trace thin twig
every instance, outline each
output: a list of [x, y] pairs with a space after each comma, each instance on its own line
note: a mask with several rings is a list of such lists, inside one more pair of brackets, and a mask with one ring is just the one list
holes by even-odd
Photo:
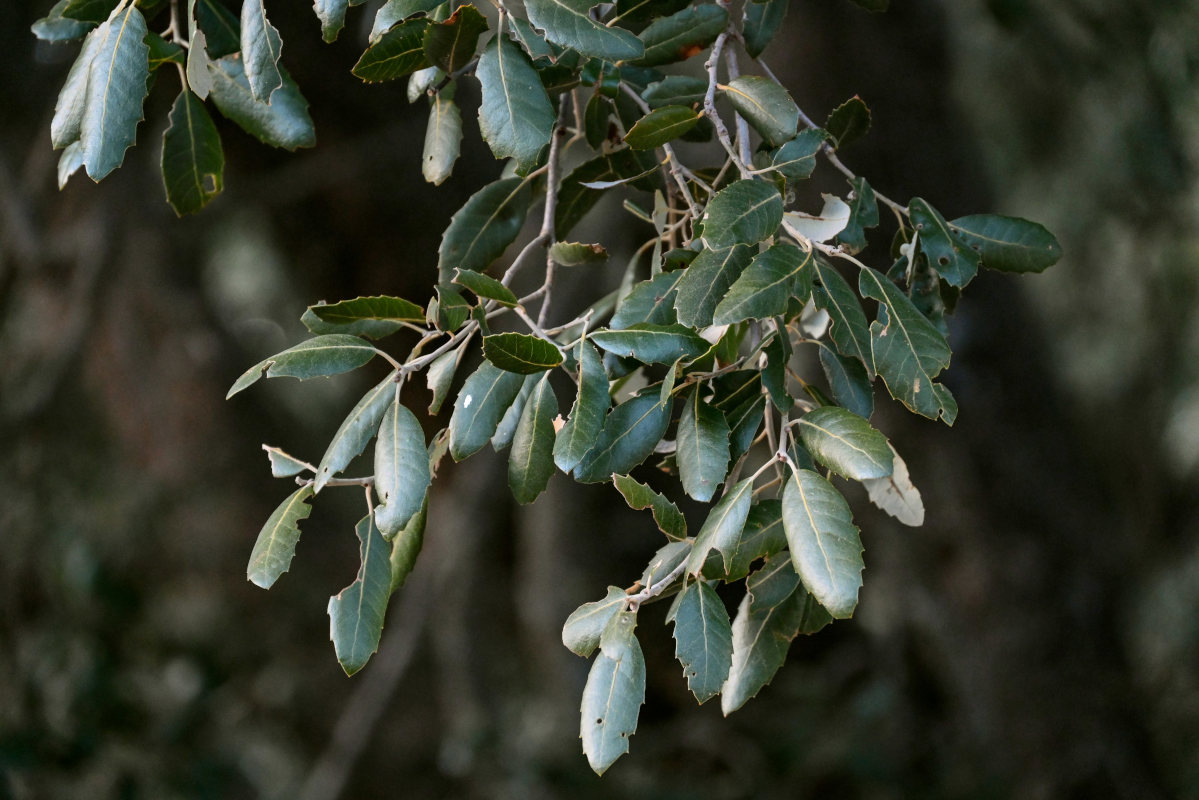
[[719, 80], [718, 73], [720, 57], [728, 39], [731, 34], [726, 30], [717, 37], [706, 65], [709, 78], [709, 83], [704, 100], [704, 113], [712, 122], [718, 138], [743, 177], [747, 175], [747, 168], [734, 147], [727, 128], [715, 108], [715, 94]]
[[[556, 212], [559, 184], [560, 156], [561, 145], [566, 133], [566, 126], [569, 110], [565, 96], [561, 102], [557, 124], [551, 139], [550, 150], [547, 162], [548, 166], [546, 196], [541, 230], [539, 236], [547, 245], [552, 240], [556, 223]], [[547, 248], [545, 277], [543, 284], [545, 290], [538, 316], [538, 326], [544, 325], [550, 306], [555, 264]]]
[[687, 560], [684, 560], [673, 569], [668, 575], [646, 587], [636, 594], [627, 597], [628, 610], [635, 612], [644, 603], [662, 594], [678, 577], [682, 575], [686, 567]]

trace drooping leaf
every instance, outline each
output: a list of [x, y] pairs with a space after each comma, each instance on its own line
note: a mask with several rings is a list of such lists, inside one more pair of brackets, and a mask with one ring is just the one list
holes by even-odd
[[693, 359], [710, 350], [710, 345], [689, 328], [677, 324], [661, 325], [646, 323], [638, 323], [621, 330], [599, 330], [591, 334], [590, 339], [601, 348], [622, 357], [630, 357], [647, 364], [671, 364], [681, 358]]
[[423, 545], [427, 516], [427, 496], [421, 508], [409, 521], [406, 525], [395, 534], [391, 541], [391, 550], [389, 560], [391, 578], [389, 591], [394, 594], [405, 583], [415, 564]]
[[432, 24], [430, 20], [421, 18], [409, 20], [396, 25], [380, 36], [378, 40], [369, 46], [352, 69], [352, 73], [365, 82], [372, 83], [393, 80], [407, 75], [418, 69], [430, 66], [423, 47], [425, 34]]
[[57, 167], [57, 183], [59, 190], [63, 189], [71, 176], [82, 167], [82, 148], [80, 142], [77, 140], [69, 145], [62, 151]]
[[283, 85], [278, 66], [281, 55], [281, 39], [278, 31], [268, 20], [262, 0], [243, 0], [241, 11], [241, 48], [245, 75], [255, 102], [269, 103], [273, 92]]
[[[774, 151], [771, 158], [771, 166], [790, 181], [803, 180], [809, 178], [816, 166], [816, 156], [826, 139], [825, 131], [817, 129], [808, 129], [798, 133], [795, 137]], [[782, 0], [768, 0], [772, 2], [782, 2]]]
[[277, 507], [261, 530], [254, 545], [247, 570], [247, 580], [262, 588], [269, 589], [283, 573], [289, 569], [300, 534], [299, 522], [308, 517], [312, 509], [308, 502], [314, 491], [310, 484], [299, 488]]
[[527, 183], [518, 178], [506, 178], [492, 183], [475, 193], [453, 217], [443, 235], [438, 254], [439, 282], [448, 283], [453, 277], [455, 267], [482, 272], [517, 238], [524, 223], [531, 203], [531, 190]]
[[679, 75], [671, 75], [649, 85], [641, 96], [652, 109], [673, 105], [691, 106], [704, 100], [708, 84], [706, 79], [691, 76]]
[[774, 499], [768, 499], [755, 504], [751, 508], [740, 537], [732, 553], [726, 575], [729, 580], [736, 580], [745, 577], [756, 560], [772, 556], [788, 546], [782, 524], [782, 514], [781, 501]]
[[831, 264], [818, 257], [814, 259], [815, 277], [819, 284], [813, 288], [813, 298], [817, 306], [829, 313], [832, 323], [829, 333], [840, 354], [857, 358], [870, 370], [873, 365], [865, 316], [858, 298], [845, 280]]
[[425, 321], [426, 312], [418, 305], [402, 298], [387, 296], [360, 297], [331, 304], [319, 304], [310, 306], [302, 319], [312, 333], [343, 333], [377, 339], [388, 336], [402, 329], [405, 322], [421, 324]]
[[211, 94], [213, 82], [212, 72], [213, 68], [205, 32], [197, 28], [192, 33], [190, 40], [190, 47], [187, 51], [185, 73], [189, 88], [202, 100], [207, 100]]
[[483, 300], [493, 300], [499, 304], [510, 308], [518, 305], [518, 300], [511, 290], [506, 287], [499, 281], [485, 274], [471, 270], [459, 268], [455, 270], [454, 283], [466, 287]]
[[629, 506], [635, 510], [649, 509], [659, 529], [671, 540], [681, 540], [685, 538], [687, 529], [686, 520], [675, 504], [645, 485], [626, 475], [613, 475], [614, 487], [620, 492]]
[[758, 395], [747, 400], [727, 413], [731, 431], [730, 436], [730, 451], [733, 459], [739, 458], [748, 450], [756, 436], [763, 421], [763, 414], [765, 410], [766, 400], [764, 396]]
[[[88, 81], [92, 65], [107, 35], [107, 29], [97, 28], [87, 35], [79, 53], [68, 72], [66, 79], [59, 93], [51, 126], [51, 141], [55, 149], [62, 149], [79, 140], [82, 121], [87, 102]], [[80, 158], [82, 158], [82, 151], [80, 146]]]
[[464, 5], [457, 8], [446, 21], [429, 26], [426, 30], [423, 41], [425, 56], [430, 63], [439, 67], [448, 74], [454, 73], [468, 64], [474, 57], [479, 36], [488, 29], [487, 19], [472, 5]]
[[694, 127], [701, 115], [687, 106], [677, 105], [669, 105], [655, 109], [637, 121], [624, 137], [625, 142], [632, 148], [638, 150], [652, 149], [678, 138]]
[[721, 552], [726, 571], [730, 565], [731, 558], [745, 524], [752, 501], [753, 479], [747, 478], [729, 488], [726, 494], [713, 506], [696, 538], [695, 544], [688, 560], [686, 572], [698, 576], [711, 549]]
[[957, 237], [942, 215], [921, 198], [913, 198], [909, 205], [911, 220], [918, 233], [921, 248], [941, 277], [953, 286], [964, 287], [976, 275], [981, 258], [981, 254]]
[[885, 436], [875, 429], [862, 417], [846, 409], [833, 406], [812, 409], [801, 417], [797, 427], [806, 449], [822, 464], [843, 477], [858, 480], [884, 477], [892, 473], [892, 452]]
[[660, 325], [670, 325], [678, 320], [674, 307], [678, 281], [686, 272], [679, 270], [671, 272], [663, 272], [646, 281], [636, 284], [622, 300], [610, 322], [610, 328], [616, 330], [626, 329], [633, 325], [641, 323]]
[[951, 351], [943, 336], [915, 307], [909, 298], [892, 283], [873, 269], [861, 269], [859, 276], [859, 288], [862, 295], [879, 301], [878, 319], [870, 325], [870, 339], [874, 371], [883, 378], [891, 395], [913, 411], [932, 419], [940, 418], [951, 426], [957, 415], [957, 403], [947, 387], [932, 381], [949, 364]]
[[615, 112], [615, 107], [610, 99], [597, 91], [589, 99], [584, 111], [584, 134], [589, 146], [596, 150], [601, 149], [606, 141], [617, 134], [612, 120]]
[[291, 477], [299, 474], [309, 468], [306, 463], [288, 454], [279, 448], [263, 444], [263, 449], [268, 455], [271, 467], [272, 476], [278, 478]]
[[677, 657], [683, 667], [689, 688], [700, 704], [719, 693], [728, 675], [732, 659], [732, 630], [727, 611], [713, 588], [701, 580], [685, 584], [676, 603], [673, 618]]
[[697, 390], [691, 393], [686, 402], [678, 424], [676, 459], [683, 488], [689, 496], [700, 502], [709, 502], [718, 486], [723, 482], [727, 474], [729, 459], [729, 425], [723, 413], [701, 399], [701, 392]]
[[582, 483], [593, 483], [609, 480], [613, 474], [627, 474], [650, 455], [664, 434], [669, 423], [671, 407], [669, 397], [664, 403], [659, 392], [652, 387], [612, 409], [605, 419], [602, 430], [592, 446], [576, 466], [574, 471], [576, 480]]
[[437, 414], [447, 396], [453, 380], [454, 375], [465, 351], [466, 347], [461, 347], [442, 354], [433, 360], [426, 371], [426, 382], [432, 398], [427, 411], [431, 414]]
[[850, 217], [844, 229], [838, 233], [837, 238], [843, 247], [853, 253], [859, 252], [866, 247], [865, 229], [877, 227], [879, 220], [878, 205], [875, 193], [864, 178], [858, 177], [851, 181], [853, 189], [850, 201]]
[[140, 11], [132, 3], [115, 13], [94, 32], [100, 41], [92, 61], [87, 82], [86, 98], [79, 130], [84, 170], [94, 180], [99, 181], [121, 165], [126, 150], [135, 142], [137, 125], [143, 118], [142, 104], [148, 92], [149, 64], [149, 50], [144, 41], [147, 30], [146, 22]]
[[784, 216], [784, 224], [788, 231], [814, 242], [828, 242], [840, 233], [850, 221], [851, 209], [842, 199], [830, 194], [822, 194], [824, 204], [820, 215], [811, 215], [801, 212], [787, 212]]
[[745, 179], [733, 183], [716, 193], [708, 204], [704, 215], [703, 240], [708, 248], [719, 250], [737, 244], [755, 244], [775, 234], [783, 218], [783, 203], [777, 187], [765, 181]]
[[279, 66], [284, 83], [273, 93], [269, 105], [255, 102], [245, 75], [241, 59], [234, 56], [226, 56], [211, 62], [212, 89], [211, 97], [223, 115], [265, 144], [289, 150], [314, 146], [316, 141], [314, 125], [307, 111], [308, 104], [286, 70]]
[[871, 122], [870, 110], [865, 103], [859, 96], [855, 95], [832, 111], [827, 120], [824, 127], [833, 138], [835, 146], [839, 149], [865, 135], [869, 129]]
[[444, 182], [451, 174], [459, 155], [462, 136], [462, 123], [461, 114], [455, 102], [442, 92], [432, 98], [422, 154], [422, 174], [426, 181], [436, 186]]
[[409, 409], [399, 402], [398, 393], [393, 393], [394, 400], [387, 409], [381, 423], [375, 449], [375, 492], [379, 502], [374, 511], [375, 523], [384, 537], [390, 539], [409, 523], [413, 516], [420, 511], [432, 478], [423, 432], [419, 422]]
[[630, 59], [635, 64], [641, 66], [656, 66], [685, 60], [699, 53], [714, 41], [727, 26], [728, 14], [723, 7], [713, 4], [705, 3], [683, 9], [669, 16], [654, 21], [639, 35], [644, 47], [644, 54], [639, 58]]
[[582, 697], [580, 735], [589, 764], [597, 774], [601, 774], [624, 753], [628, 752], [630, 736], [635, 732], [640, 706], [644, 702], [645, 686], [645, 665], [641, 649], [635, 635], [636, 613], [620, 612], [611, 619], [605, 628], [600, 643], [600, 652], [592, 666]]
[[608, 259], [609, 253], [601, 244], [591, 243], [565, 242], [556, 242], [549, 248], [549, 257], [561, 266], [568, 267], [579, 266], [604, 262]]
[[834, 618], [849, 618], [857, 604], [859, 590], [862, 584], [861, 573], [864, 568], [859, 530], [853, 523], [849, 506], [841, 494], [824, 478], [809, 469], [791, 471], [782, 494], [783, 522], [793, 564], [805, 587]]
[[792, 353], [789, 336], [776, 335], [767, 344], [763, 351], [767, 358], [767, 364], [762, 369], [762, 383], [775, 406], [782, 412], [789, 412], [794, 405], [794, 400], [788, 392], [786, 378], [786, 369]]
[[348, 0], [314, 0], [314, 9], [318, 18], [321, 22], [322, 36], [325, 42], [334, 42], [344, 25], [345, 15], [349, 4]]
[[450, 452], [455, 461], [460, 461], [478, 451], [490, 440], [505, 412], [515, 399], [524, 383], [524, 376], [501, 369], [485, 361], [466, 381], [457, 397], [449, 426]]
[[785, 314], [792, 299], [806, 300], [811, 291], [812, 252], [805, 253], [792, 244], [777, 244], [755, 256], [749, 265], [734, 282], [716, 308], [712, 320], [714, 324], [728, 324], [747, 319], [757, 319]]
[[507, 371], [526, 375], [551, 369], [562, 363], [563, 357], [557, 347], [550, 342], [537, 336], [515, 333], [503, 333], [484, 337], [483, 342], [483, 352], [488, 361], [498, 367]]
[[821, 365], [835, 400], [841, 406], [865, 419], [869, 419], [873, 411], [873, 388], [868, 374], [859, 360], [842, 356], [820, 343], [819, 354]]
[[555, 123], [556, 115], [536, 71], [524, 51], [504, 35], [497, 35], [486, 46], [476, 69], [476, 76], [481, 83], [482, 99], [479, 112], [480, 129], [496, 158], [515, 158], [521, 171], [533, 166], [548, 143]]
[[35, 36], [44, 41], [55, 43], [71, 41], [83, 37], [94, 27], [95, 23], [71, 18], [63, 15], [63, 11], [68, 7], [70, 0], [58, 0], [45, 17], [41, 18], [33, 23], [31, 29]]
[[501, 418], [490, 440], [493, 450], [498, 453], [508, 447], [514, 438], [526, 403], [539, 376], [534, 373], [526, 376], [516, 397]]
[[745, 17], [743, 34], [747, 53], [754, 58], [759, 57], [773, 39], [784, 21], [790, 0], [766, 0], [766, 2], [750, 2], [745, 5], [744, 13]]
[[345, 418], [332, 438], [318, 466], [314, 488], [318, 494], [330, 479], [340, 473], [360, 454], [379, 429], [384, 415], [395, 396], [395, 374], [392, 373], [364, 395]]
[[883, 478], [869, 479], [862, 482], [868, 493], [872, 503], [905, 525], [917, 527], [923, 524], [925, 511], [921, 495], [912, 482], [905, 462], [892, 447], [894, 466], [892, 474]]
[[546, 373], [534, 386], [521, 414], [512, 444], [509, 460], [509, 486], [515, 499], [522, 504], [532, 503], [545, 489], [554, 470], [553, 450], [555, 442], [554, 418], [558, 415], [558, 403]]
[[796, 137], [800, 111], [785, 88], [769, 78], [753, 75], [744, 75], [730, 82], [723, 90], [725, 95], [739, 114], [758, 132], [770, 147], [779, 147]]
[[993, 214], [963, 216], [948, 223], [959, 241], [980, 254], [982, 266], [1000, 271], [1021, 273], [1030, 272], [1041, 272], [1058, 261], [1061, 256], [1061, 245], [1053, 234], [1039, 224], [1025, 219]]
[[584, 604], [571, 613], [563, 626], [562, 635], [563, 644], [572, 652], [584, 658], [589, 657], [600, 644], [601, 637], [608, 624], [627, 604], [628, 597], [622, 588], [615, 586], [608, 586], [606, 597], [601, 600]]
[[444, 0], [387, 0], [380, 8], [375, 17], [369, 37], [369, 42], [374, 45], [380, 38], [397, 24], [415, 15], [429, 13], [444, 2]]
[[642, 55], [644, 48], [640, 40], [632, 34], [619, 28], [606, 26], [590, 16], [589, 11], [594, 4], [589, 0], [526, 0], [525, 5], [531, 24], [544, 31], [547, 40], [572, 49], [581, 54], [614, 62], [634, 59]]
[[553, 453], [555, 462], [559, 469], [569, 474], [592, 446], [603, 427], [605, 415], [610, 405], [609, 382], [600, 357], [594, 346], [584, 340], [580, 345], [578, 393], [569, 419], [556, 436]]
[[751, 246], [740, 244], [720, 249], [706, 249], [700, 253], [679, 279], [674, 305], [679, 322], [697, 328], [712, 324], [714, 312], [720, 301], [750, 263], [754, 250]]
[[375, 349], [360, 338], [347, 335], [335, 334], [315, 337], [260, 362], [248, 370], [235, 382], [226, 395], [226, 400], [264, 377], [294, 377], [302, 380], [317, 377], [326, 377], [355, 369], [369, 362], [376, 354]]
[[224, 157], [219, 135], [202, 101], [185, 88], [177, 98], [169, 115], [170, 125], [164, 134], [161, 167], [168, 202], [178, 215], [198, 212], [223, 190]]
[[391, 580], [390, 549], [369, 515], [357, 524], [356, 531], [360, 545], [360, 566], [355, 581], [329, 600], [328, 609], [331, 625], [330, 634], [338, 661], [347, 675], [352, 675], [361, 669], [377, 649], [383, 626], [386, 607], [390, 594]]

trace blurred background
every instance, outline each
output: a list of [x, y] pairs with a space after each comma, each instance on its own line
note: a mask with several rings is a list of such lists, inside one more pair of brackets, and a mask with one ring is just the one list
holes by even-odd
[[[225, 389], [246, 366], [299, 340], [305, 305], [380, 292], [427, 298], [441, 231], [470, 193], [499, 172], [472, 123], [477, 91], [464, 84], [464, 158], [440, 189], [423, 184], [418, 163], [426, 116], [397, 85], [365, 86], [350, 75], [378, 2], [354, 10], [338, 43], [323, 46], [309, 3], [269, 4], [287, 65], [311, 103], [319, 146], [296, 154], [270, 151], [219, 118], [227, 159], [226, 192], [198, 217], [177, 220], [166, 204], [156, 164], [176, 76], [163, 72], [125, 166], [97, 187], [79, 174], [58, 193], [48, 132], [55, 96], [77, 47], [39, 44], [28, 30], [51, 0], [0, 3], [0, 613], [0, 798], [371, 798], [380, 797], [1199, 798], [1199, 243], [1199, 12], [1187, 0], [899, 0], [877, 16], [841, 0], [797, 0], [766, 58], [813, 118], [858, 92], [874, 110], [873, 132], [843, 156], [878, 189], [899, 200], [920, 194], [950, 217], [989, 210], [1035, 218], [1060, 236], [1066, 257], [1044, 276], [982, 275], [950, 321], [954, 361], [947, 378], [963, 409], [953, 430], [914, 417], [880, 396], [875, 420], [904, 455], [929, 511], [923, 529], [904, 529], [849, 490], [866, 549], [865, 585], [856, 617], [794, 644], [787, 665], [757, 699], [725, 720], [715, 702], [697, 708], [681, 680], [662, 604], [645, 609], [640, 631], [649, 664], [647, 698], [631, 753], [598, 779], [579, 752], [577, 708], [588, 665], [560, 645], [560, 625], [573, 608], [633, 579], [660, 541], [647, 516], [626, 510], [610, 486], [577, 487], [558, 475], [536, 506], [517, 508], [505, 489], [505, 453], [444, 466], [435, 486], [425, 550], [408, 587], [393, 598], [381, 651], [358, 677], [345, 678], [328, 643], [327, 600], [355, 577], [360, 497], [324, 494], [304, 528], [293, 567], [268, 594], [243, 579], [255, 534], [288, 487], [270, 478], [262, 441], [314, 460], [375, 372], [307, 384], [272, 380], [225, 403]], [[635, 247], [625, 220], [598, 209], [589, 225], [619, 256]], [[844, 183], [821, 170], [816, 187], [844, 192]]]

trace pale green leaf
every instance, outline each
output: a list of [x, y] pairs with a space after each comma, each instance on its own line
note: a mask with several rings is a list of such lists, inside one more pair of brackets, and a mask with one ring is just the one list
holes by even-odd
[[501, 305], [511, 308], [518, 305], [518, 300], [511, 290], [499, 281], [485, 274], [468, 269], [458, 268], [455, 272], [454, 283], [463, 286], [471, 291], [482, 300], [492, 300]]
[[585, 55], [613, 62], [639, 58], [645, 49], [639, 39], [629, 32], [615, 27], [608, 27], [591, 17], [589, 11], [596, 4], [590, 0], [526, 0], [525, 7], [531, 23], [545, 32], [545, 38], [551, 42], [567, 47]]
[[512, 443], [509, 459], [509, 486], [516, 500], [523, 504], [531, 503], [544, 491], [554, 470], [553, 449], [555, 442], [554, 420], [558, 413], [558, 405], [547, 372], [535, 385], [525, 403]]
[[412, 570], [423, 546], [427, 517], [427, 495], [420, 509], [403, 528], [399, 530], [391, 541], [391, 550], [389, 560], [391, 578], [390, 583], [390, 592], [393, 593], [403, 586]]
[[604, 630], [610, 621], [623, 610], [628, 598], [624, 590], [616, 586], [609, 586], [605, 597], [601, 600], [584, 604], [571, 613], [563, 626], [562, 635], [563, 644], [572, 652], [582, 657], [589, 657], [599, 645]]
[[315, 337], [258, 363], [245, 372], [233, 385], [227, 394], [226, 400], [254, 383], [262, 377], [294, 377], [301, 380], [317, 377], [326, 377], [355, 369], [369, 362], [376, 354], [375, 349], [363, 340], [353, 336], [336, 334]]
[[535, 384], [540, 377], [536, 374], [531, 374], [526, 376], [516, 397], [503, 415], [490, 440], [493, 450], [498, 453], [510, 445], [515, 435], [527, 400], [530, 395]]
[[93, 62], [107, 36], [107, 29], [97, 28], [87, 35], [79, 53], [72, 65], [58, 96], [51, 124], [51, 141], [55, 149], [64, 148], [79, 140], [82, 121], [87, 102], [88, 81]]
[[556, 465], [564, 472], [569, 474], [593, 445], [603, 427], [605, 415], [610, 405], [609, 382], [600, 357], [594, 346], [583, 340], [580, 344], [578, 393], [568, 421], [557, 434], [553, 452]]
[[147, 31], [146, 22], [140, 11], [132, 4], [116, 12], [94, 32], [100, 41], [91, 64], [87, 85], [86, 98], [79, 130], [85, 172], [94, 180], [99, 181], [121, 165], [126, 150], [135, 143], [137, 125], [143, 118], [143, 102], [148, 92], [149, 64], [149, 49], [144, 41]]
[[399, 400], [398, 392], [393, 392], [394, 400], [385, 412], [380, 426], [374, 454], [375, 480], [374, 488], [378, 501], [374, 514], [375, 522], [385, 538], [390, 539], [403, 528], [422, 507], [431, 478], [424, 435], [418, 420]]
[[345, 300], [330, 304], [321, 303], [309, 307], [302, 320], [311, 332], [319, 334], [341, 333], [377, 339], [388, 336], [402, 329], [405, 322], [420, 324], [425, 322], [426, 312], [420, 306], [402, 298], [387, 296], [371, 296]]
[[713, 588], [703, 581], [695, 581], [685, 585], [676, 603], [673, 619], [676, 656], [682, 665], [688, 686], [700, 704], [719, 693], [729, 673], [732, 659], [732, 630], [727, 611]]
[[917, 527], [923, 524], [925, 512], [921, 494], [911, 481], [906, 463], [892, 447], [894, 467], [892, 474], [882, 478], [863, 480], [863, 485], [866, 489], [872, 503], [905, 525]]
[[308, 502], [313, 493], [312, 485], [305, 485], [294, 492], [275, 509], [259, 533], [251, 555], [247, 571], [247, 579], [261, 588], [269, 589], [283, 573], [289, 569], [300, 534], [299, 522], [308, 517], [312, 510]]
[[549, 257], [560, 266], [569, 267], [599, 263], [607, 260], [609, 256], [608, 252], [601, 244], [569, 242], [556, 242], [549, 248]]
[[360, 566], [355, 581], [329, 600], [330, 634], [338, 660], [347, 675], [352, 675], [363, 667], [378, 647], [391, 587], [390, 549], [369, 515], [357, 524], [356, 531], [360, 545]]
[[699, 502], [709, 502], [718, 486], [723, 482], [727, 474], [729, 459], [729, 426], [724, 414], [701, 399], [701, 392], [697, 389], [689, 395], [678, 423], [676, 459], [683, 488], [688, 495]]
[[83, 37], [94, 27], [95, 23], [71, 18], [63, 15], [63, 11], [68, 7], [70, 0], [58, 0], [45, 17], [34, 22], [31, 29], [35, 36], [44, 41], [55, 43], [70, 41]]
[[439, 185], [449, 178], [459, 156], [462, 137], [462, 120], [460, 111], [456, 103], [447, 96], [445, 92], [440, 92], [431, 99], [430, 109], [422, 155], [422, 174], [425, 180], [434, 185]]
[[334, 42], [343, 26], [348, 5], [348, 0], [314, 0], [314, 10], [321, 23], [322, 35], [325, 42]]
[[82, 150], [81, 143], [77, 140], [67, 146], [61, 154], [57, 167], [57, 183], [59, 190], [63, 189], [71, 176], [82, 167]]
[[681, 540], [685, 538], [687, 531], [686, 520], [675, 504], [645, 485], [626, 475], [613, 475], [613, 484], [631, 508], [635, 510], [649, 509], [657, 526], [670, 540]]
[[787, 212], [784, 216], [784, 225], [791, 234], [808, 239], [813, 242], [828, 242], [844, 230], [850, 219], [851, 209], [844, 201], [833, 194], [822, 194], [824, 204], [820, 215], [811, 215], [801, 212]]
[[280, 67], [283, 83], [274, 93], [269, 104], [256, 103], [252, 95], [244, 71], [241, 59], [234, 56], [226, 56], [211, 62], [210, 72], [212, 79], [211, 97], [223, 115], [265, 144], [289, 150], [314, 146], [316, 141], [314, 125], [307, 111], [307, 102], [301, 94], [298, 87], [285, 70]]
[[797, 427], [806, 448], [818, 461], [839, 475], [856, 480], [884, 477], [892, 473], [892, 452], [885, 436], [874, 428], [862, 417], [846, 409], [833, 406], [812, 409], [801, 417]]
[[726, 572], [730, 565], [731, 558], [746, 522], [752, 501], [753, 480], [748, 478], [730, 487], [725, 495], [713, 506], [696, 538], [695, 544], [687, 564], [687, 573], [699, 576], [709, 551], [714, 549], [722, 554]]
[[223, 190], [224, 156], [218, 132], [202, 101], [185, 88], [176, 99], [169, 116], [170, 125], [164, 134], [161, 167], [168, 202], [178, 215], [198, 212]]
[[281, 449], [264, 444], [262, 449], [267, 453], [271, 468], [272, 476], [277, 478], [292, 477], [310, 468], [306, 463], [285, 452]]
[[641, 649], [635, 635], [636, 615], [631, 612], [620, 612], [610, 620], [601, 637], [600, 652], [592, 666], [582, 697], [580, 734], [584, 752], [592, 769], [601, 775], [615, 760], [628, 751], [630, 736], [635, 732], [640, 708], [645, 696], [645, 664]]
[[450, 452], [455, 461], [460, 461], [481, 449], [492, 437], [502, 417], [516, 397], [524, 383], [524, 376], [496, 367], [485, 361], [466, 381], [457, 397], [449, 426]]
[[824, 478], [811, 470], [801, 469], [791, 472], [783, 492], [783, 523], [793, 564], [805, 587], [834, 618], [849, 618], [857, 604], [864, 566], [858, 528], [854, 525], [848, 504], [839, 492]]
[[429, 414], [437, 414], [449, 392], [456, 371], [466, 350], [465, 346], [445, 352], [432, 361], [426, 371], [426, 382], [431, 395], [431, 400], [428, 409]]
[[268, 20], [262, 0], [243, 0], [241, 11], [241, 48], [245, 73], [253, 98], [259, 103], [269, 103], [272, 93], [283, 85], [278, 66], [281, 55], [281, 39], [278, 31]]
[[482, 98], [479, 111], [480, 131], [498, 159], [513, 157], [522, 171], [534, 166], [548, 142], [555, 123], [556, 115], [536, 71], [524, 51], [504, 35], [496, 35], [486, 47], [475, 71], [481, 85]]

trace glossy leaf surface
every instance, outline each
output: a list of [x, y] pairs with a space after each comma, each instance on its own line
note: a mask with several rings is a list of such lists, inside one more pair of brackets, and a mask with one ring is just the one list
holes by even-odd
[[307, 500], [313, 495], [312, 485], [304, 485], [294, 492], [275, 509], [259, 533], [252, 552], [247, 570], [247, 580], [262, 588], [269, 590], [279, 577], [289, 569], [300, 534], [299, 522], [308, 517], [312, 510]]
[[362, 669], [378, 647], [391, 586], [390, 549], [369, 515], [357, 524], [356, 531], [359, 540], [360, 564], [356, 580], [329, 600], [330, 634], [338, 661], [348, 676]]
[[846, 618], [852, 615], [857, 602], [864, 566], [858, 528], [854, 525], [848, 504], [839, 492], [824, 478], [811, 470], [800, 469], [791, 472], [787, 479], [782, 498], [783, 523], [794, 567], [808, 590], [834, 618]]

